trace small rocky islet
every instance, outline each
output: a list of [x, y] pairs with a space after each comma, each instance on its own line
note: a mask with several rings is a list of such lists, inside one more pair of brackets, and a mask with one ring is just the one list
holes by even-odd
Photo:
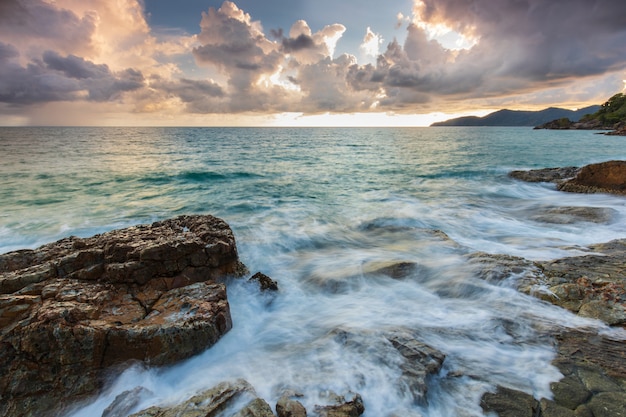
[[[0, 416], [27, 416], [60, 414], [74, 403], [98, 394], [104, 387], [106, 376], [120, 372], [129, 362], [138, 361], [151, 365], [167, 365], [195, 355], [218, 341], [233, 325], [226, 296], [226, 277], [245, 277], [249, 273], [238, 257], [235, 239], [229, 225], [210, 215], [188, 216], [117, 230], [88, 238], [71, 237], [34, 249], [0, 254]], [[551, 385], [553, 399], [535, 399], [531, 395], [504, 386], [483, 395], [481, 405], [485, 411], [501, 416], [594, 417], [626, 415], [626, 343], [587, 329], [550, 329], [545, 330], [555, 346], [556, 356], [553, 363], [565, 377]], [[502, 280], [523, 270], [517, 289], [582, 316], [599, 319], [611, 326], [626, 328], [626, 239], [590, 246], [589, 254], [550, 261], [535, 262], [513, 256], [478, 253], [468, 254], [468, 263], [479, 277], [488, 280]], [[365, 410], [364, 399], [357, 393], [329, 393], [326, 402], [307, 411], [299, 400], [304, 394], [287, 388], [273, 408], [244, 380], [223, 382], [177, 405], [156, 406], [131, 414], [150, 391], [141, 387], [120, 394], [103, 413], [102, 417], [216, 416], [237, 404], [234, 416], [320, 416], [337, 417], [362, 415]], [[417, 404], [428, 402], [427, 378], [440, 372], [446, 355], [419, 341], [419, 335], [409, 329], [392, 329], [376, 336], [339, 328], [328, 335], [351, 349], [377, 341], [393, 347], [403, 358], [401, 384], [409, 387]], [[511, 172], [511, 178], [556, 183], [559, 190], [573, 192], [608, 192], [624, 196], [626, 188], [626, 161], [611, 161], [580, 168], [573, 167]], [[563, 208], [543, 215], [559, 218], [570, 216], [601, 222], [609, 214], [593, 210], [569, 213]], [[260, 272], [248, 279], [258, 283], [259, 291], [278, 291], [278, 283]], [[411, 265], [403, 264], [379, 271], [393, 277]]]

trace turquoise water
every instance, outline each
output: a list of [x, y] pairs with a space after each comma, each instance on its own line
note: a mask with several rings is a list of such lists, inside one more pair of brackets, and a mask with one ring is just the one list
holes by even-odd
[[[626, 140], [582, 131], [537, 131], [521, 128], [0, 128], [0, 253], [37, 246], [70, 235], [87, 236], [116, 228], [192, 213], [210, 213], [225, 219], [235, 231], [241, 258], [253, 272], [261, 271], [278, 280], [281, 292], [270, 302], [243, 281], [232, 282], [228, 290], [235, 327], [216, 346], [184, 363], [167, 369], [130, 369], [114, 382], [108, 393], [77, 410], [75, 416], [99, 415], [118, 393], [142, 384], [155, 393], [144, 406], [191, 395], [195, 391], [232, 377], [245, 377], [270, 404], [276, 403], [279, 387], [289, 386], [306, 394], [304, 404], [312, 407], [321, 391], [360, 392], [366, 404], [366, 416], [405, 415], [440, 416], [480, 416], [479, 397], [499, 383], [540, 396], [549, 396], [549, 382], [559, 378], [558, 371], [549, 364], [554, 354], [550, 343], [536, 336], [536, 322], [573, 326], [600, 326], [513, 291], [511, 283], [491, 284], [478, 280], [467, 266], [464, 255], [476, 251], [517, 255], [532, 259], [545, 259], [578, 254], [588, 244], [626, 237], [626, 200], [614, 196], [559, 193], [553, 185], [521, 183], [506, 176], [510, 170], [576, 165], [626, 158]], [[393, 351], [353, 351], [327, 336], [338, 328], [374, 335], [396, 327], [408, 328], [447, 355], [443, 374], [429, 383], [429, 405], [415, 405], [397, 383], [398, 359]], [[601, 207], [610, 210], [611, 218], [605, 224], [579, 221], [552, 223], [536, 220], [546, 209], [573, 206]], [[363, 271], [398, 260], [417, 263], [420, 267], [406, 280], [367, 277]], [[502, 322], [508, 320], [518, 324], [512, 332], [503, 332]], [[451, 240], [442, 239], [433, 231], [443, 231]], [[465, 377], [446, 378], [447, 373]]]

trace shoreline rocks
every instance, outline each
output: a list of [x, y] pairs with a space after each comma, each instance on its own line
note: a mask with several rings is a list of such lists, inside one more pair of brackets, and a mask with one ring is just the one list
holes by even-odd
[[557, 189], [561, 191], [576, 193], [608, 193], [620, 195], [626, 195], [626, 161], [613, 160], [605, 162], [587, 165], [581, 168], [574, 167], [556, 168], [548, 168], [535, 170], [521, 171], [513, 171], [509, 173], [510, 177], [528, 182], [549, 182], [557, 184]]
[[224, 284], [214, 281], [227, 275], [242, 275], [246, 268], [239, 261], [234, 236], [226, 222], [211, 216], [181, 216], [173, 219], [117, 230], [87, 238], [70, 237], [32, 250], [21, 250], [0, 255], [0, 415], [40, 415], [55, 409], [61, 404], [94, 394], [101, 388], [106, 374], [119, 365], [135, 360], [154, 365], [169, 364], [201, 352], [213, 344], [233, 326]]

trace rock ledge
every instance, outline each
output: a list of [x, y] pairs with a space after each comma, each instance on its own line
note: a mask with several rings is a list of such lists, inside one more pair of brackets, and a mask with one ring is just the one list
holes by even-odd
[[87, 238], [70, 237], [32, 250], [21, 250], [0, 255], [0, 396], [0, 415], [42, 415], [64, 403], [95, 393], [104, 383], [105, 372], [111, 372], [112, 367], [134, 359], [156, 365], [169, 364], [200, 352], [212, 345], [233, 326], [224, 285], [213, 281], [226, 275], [241, 275], [246, 269], [239, 261], [234, 237], [228, 225], [220, 219], [207, 216], [188, 216], [117, 230]]

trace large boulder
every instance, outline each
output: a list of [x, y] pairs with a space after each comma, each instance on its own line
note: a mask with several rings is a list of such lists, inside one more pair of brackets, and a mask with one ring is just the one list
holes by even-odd
[[0, 255], [0, 416], [41, 415], [63, 404], [97, 392], [103, 385], [105, 376], [127, 361], [140, 361], [154, 365], [169, 364], [200, 352], [211, 346], [233, 326], [224, 285], [214, 280], [229, 274], [240, 275], [245, 269], [238, 259], [234, 236], [226, 222], [211, 216], [182, 216], [174, 219], [114, 231], [87, 238], [70, 237], [34, 250], [22, 250]]
[[626, 161], [609, 161], [606, 162], [588, 165], [582, 168], [576, 177], [561, 184], [557, 187], [562, 191], [583, 193], [593, 193], [602, 192], [618, 194], [626, 194]]

